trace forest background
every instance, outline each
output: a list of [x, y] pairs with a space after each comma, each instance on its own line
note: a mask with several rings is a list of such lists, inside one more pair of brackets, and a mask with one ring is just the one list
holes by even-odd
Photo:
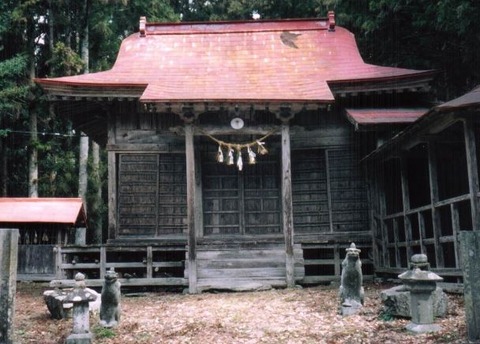
[[32, 80], [38, 77], [55, 77], [108, 70], [114, 63], [121, 41], [129, 35], [137, 31], [140, 16], [146, 16], [149, 22], [240, 20], [261, 19], [326, 17], [329, 10], [335, 11], [337, 25], [347, 28], [355, 34], [361, 54], [367, 63], [417, 69], [434, 69], [439, 72], [433, 83], [430, 101], [432, 105], [458, 96], [480, 83], [480, 1], [472, 0], [207, 0], [1, 0], [0, 5], [0, 197], [83, 197], [86, 202], [93, 242], [101, 243], [103, 229], [106, 225], [106, 151], [80, 132], [74, 130], [65, 116], [55, 113], [54, 106], [48, 103]]

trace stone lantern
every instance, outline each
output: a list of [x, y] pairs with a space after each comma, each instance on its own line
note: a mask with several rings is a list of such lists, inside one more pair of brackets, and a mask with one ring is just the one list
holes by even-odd
[[431, 332], [435, 332], [441, 329], [440, 325], [434, 324], [433, 293], [436, 289], [436, 284], [444, 279], [429, 270], [422, 270], [420, 266], [424, 264], [428, 264], [427, 256], [423, 254], [419, 254], [412, 257], [412, 268], [398, 276], [402, 281], [409, 292], [410, 290], [411, 302], [410, 307], [411, 321], [406, 327], [409, 331], [417, 333]]
[[86, 288], [85, 281], [85, 276], [81, 273], [77, 273], [75, 276], [76, 285], [72, 292], [65, 297], [64, 302], [73, 303], [73, 309], [72, 313], [73, 323], [73, 329], [71, 334], [67, 338], [65, 344], [88, 344], [92, 343], [92, 334], [89, 328], [89, 302], [93, 301], [97, 298], [96, 294], [90, 292], [90, 289]]

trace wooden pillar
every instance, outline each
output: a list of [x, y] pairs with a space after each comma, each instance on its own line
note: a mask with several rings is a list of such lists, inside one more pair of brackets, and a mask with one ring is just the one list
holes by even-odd
[[[117, 188], [117, 169], [116, 165], [117, 163], [116, 152], [108, 150], [108, 156], [108, 234], [107, 239], [112, 239], [116, 238], [117, 234], [117, 194], [116, 196]], [[116, 138], [116, 133], [115, 129], [116, 125], [116, 119], [109, 111], [108, 116], [108, 144], [115, 144]]]
[[473, 230], [480, 230], [479, 218], [478, 215], [480, 210], [479, 207], [478, 196], [479, 190], [479, 182], [477, 162], [476, 143], [475, 137], [474, 124], [471, 119], [465, 119], [464, 124], [464, 129], [465, 143], [467, 166], [469, 186], [470, 199], [471, 207], [471, 214]]
[[468, 338], [471, 343], [480, 341], [480, 293], [477, 292], [480, 288], [480, 233], [477, 231], [473, 232], [467, 231], [461, 231], [459, 234], [461, 253], [463, 264], [463, 277], [464, 291], [465, 309], [467, 328]]
[[8, 344], [13, 343], [13, 324], [15, 309], [16, 279], [17, 275], [18, 236], [19, 238], [19, 233], [18, 229], [0, 229], [0, 306], [0, 343]]
[[437, 268], [444, 268], [444, 257], [442, 248], [440, 242], [441, 230], [440, 215], [438, 211], [435, 206], [439, 199], [438, 183], [437, 168], [437, 159], [435, 146], [435, 142], [431, 139], [428, 143], [428, 154], [429, 174], [430, 192], [431, 204], [432, 220], [435, 252], [435, 256]]
[[400, 228], [399, 230], [403, 230], [406, 244], [405, 248], [406, 250], [407, 267], [411, 256], [413, 255], [413, 251], [411, 246], [412, 234], [412, 227], [410, 219], [406, 214], [410, 208], [410, 200], [408, 184], [408, 176], [407, 171], [408, 167], [407, 156], [408, 152], [404, 152], [400, 157], [401, 181], [402, 199], [402, 203], [404, 223], [404, 228]]
[[286, 256], [286, 279], [287, 287], [295, 287], [294, 264], [294, 253], [293, 249], [294, 243], [293, 213], [292, 196], [292, 183], [291, 162], [290, 139], [290, 129], [288, 124], [284, 123], [281, 127], [282, 164], [282, 195], [283, 209], [282, 213], [283, 219], [283, 227], [285, 240]]
[[188, 241], [188, 270], [189, 292], [192, 293], [197, 293], [197, 281], [196, 242], [195, 213], [195, 191], [196, 187], [195, 180], [195, 165], [194, 142], [194, 129], [191, 123], [185, 123], [185, 141], [187, 180], [187, 219]]

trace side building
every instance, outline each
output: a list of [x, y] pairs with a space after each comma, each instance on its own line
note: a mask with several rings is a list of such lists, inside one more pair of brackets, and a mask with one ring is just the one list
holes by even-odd
[[365, 159], [371, 187], [372, 223], [374, 242], [374, 265], [378, 274], [396, 275], [408, 268], [409, 257], [417, 253], [427, 253], [432, 270], [443, 277], [445, 282], [452, 284], [463, 283], [463, 277], [459, 237], [460, 231], [479, 231], [479, 163], [478, 154], [480, 147], [480, 87], [477, 87], [464, 95], [435, 107], [413, 124], [373, 152]]

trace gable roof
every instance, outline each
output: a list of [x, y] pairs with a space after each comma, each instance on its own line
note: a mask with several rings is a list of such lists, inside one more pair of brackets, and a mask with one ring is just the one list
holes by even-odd
[[334, 92], [341, 85], [363, 84], [365, 88], [374, 91], [397, 88], [404, 89], [425, 85], [432, 77], [432, 71], [422, 71], [366, 64], [360, 56], [353, 34], [343, 28], [336, 26], [332, 13], [329, 18], [320, 19], [188, 23], [148, 23], [142, 18], [139, 33], [132, 34], [123, 41], [116, 62], [110, 71], [56, 78], [35, 79], [51, 96], [104, 98], [112, 97], [140, 99], [141, 102], [151, 103], [258, 102], [326, 103], [334, 101]]
[[86, 226], [86, 216], [81, 198], [0, 198], [0, 223], [48, 223], [67, 224], [81, 226]]

